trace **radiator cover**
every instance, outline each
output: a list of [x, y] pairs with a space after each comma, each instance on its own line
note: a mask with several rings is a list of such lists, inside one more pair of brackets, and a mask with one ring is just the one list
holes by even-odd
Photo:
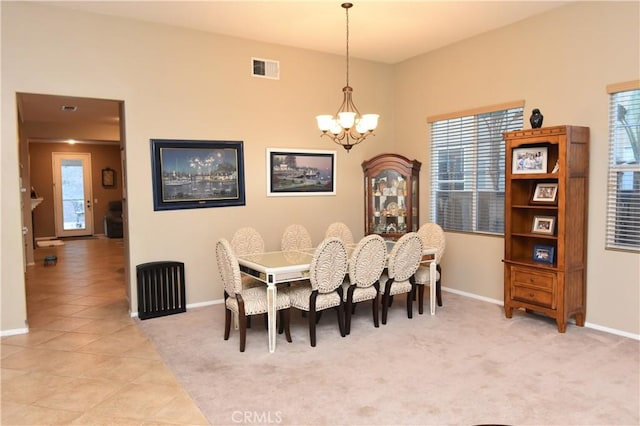
[[179, 313], [186, 312], [186, 297], [185, 282], [184, 263], [175, 261], [160, 261], [141, 264], [136, 266], [137, 280], [138, 312], [138, 316], [141, 320]]

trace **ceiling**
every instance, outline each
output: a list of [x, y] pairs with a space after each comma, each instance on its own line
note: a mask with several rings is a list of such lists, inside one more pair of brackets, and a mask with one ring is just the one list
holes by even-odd
[[[52, 6], [170, 25], [344, 56], [346, 48], [346, 16], [340, 0], [300, 1], [151, 1], [147, 0], [133, 1], [102, 0], [98, 1], [62, 1], [42, 2]], [[363, 0], [355, 2], [349, 13], [349, 56], [384, 63], [393, 64], [421, 54], [564, 5], [575, 0], [561, 1], [484, 1], [480, 0], [458, 1], [402, 1]], [[113, 101], [30, 94], [20, 94], [18, 100], [22, 121], [69, 122], [77, 119], [85, 122], [112, 123], [118, 119], [118, 103]], [[75, 112], [61, 111], [62, 105], [76, 105], [79, 109]]]
[[[53, 1], [49, 5], [164, 24], [335, 54], [344, 54], [346, 45], [346, 16], [340, 0], [290, 1], [125, 1], [104, 0], [100, 1]], [[393, 64], [409, 58], [518, 21], [574, 1], [515, 1], [511, 0], [491, 1], [476, 0], [460, 1], [418, 1], [360, 0], [349, 10], [350, 52], [352, 57]]]

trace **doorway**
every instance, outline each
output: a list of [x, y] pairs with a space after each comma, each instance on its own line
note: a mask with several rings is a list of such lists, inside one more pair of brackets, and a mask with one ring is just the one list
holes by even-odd
[[[29, 93], [17, 93], [18, 127], [20, 142], [19, 162], [22, 186], [31, 189], [31, 198], [36, 197], [41, 201], [35, 212], [23, 207], [23, 222], [25, 227], [25, 282], [39, 280], [42, 273], [50, 274], [51, 268], [60, 268], [65, 260], [73, 260], [76, 276], [88, 275], [94, 271], [90, 260], [96, 257], [102, 259], [100, 263], [111, 268], [124, 279], [126, 300], [130, 303], [128, 236], [126, 195], [125, 160], [124, 102], [120, 100], [101, 99]], [[123, 200], [124, 239], [111, 239], [104, 236], [102, 219], [111, 199]], [[100, 178], [100, 172], [107, 168], [116, 172], [114, 183], [106, 186]], [[62, 246], [45, 244], [41, 248], [34, 240], [48, 240], [61, 236]], [[43, 258], [49, 255], [57, 255], [57, 264], [43, 268]], [[30, 205], [30, 191], [23, 191], [23, 206]], [[36, 285], [30, 287], [30, 293], [38, 293], [42, 288]], [[72, 278], [67, 287], [72, 292], [76, 283]], [[28, 317], [34, 311], [27, 300]], [[111, 250], [104, 252], [105, 247], [115, 248], [115, 253]], [[69, 144], [75, 140], [74, 148]]]
[[92, 192], [91, 153], [63, 153], [53, 152], [54, 212], [56, 237], [72, 237], [93, 235]]

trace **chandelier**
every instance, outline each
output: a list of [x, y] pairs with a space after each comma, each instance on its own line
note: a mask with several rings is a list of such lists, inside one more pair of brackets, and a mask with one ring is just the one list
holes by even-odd
[[319, 115], [316, 117], [319, 129], [323, 132], [321, 136], [327, 136], [337, 144], [341, 145], [347, 152], [355, 145], [360, 143], [376, 129], [378, 122], [379, 114], [367, 114], [361, 115], [354, 103], [352, 99], [353, 89], [349, 84], [349, 9], [354, 5], [351, 3], [342, 3], [341, 7], [345, 9], [346, 13], [346, 85], [342, 88], [343, 96], [343, 101], [335, 116], [327, 115]]

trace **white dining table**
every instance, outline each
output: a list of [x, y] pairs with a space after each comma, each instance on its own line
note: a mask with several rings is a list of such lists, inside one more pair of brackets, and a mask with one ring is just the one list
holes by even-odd
[[[270, 354], [276, 351], [276, 307], [277, 285], [308, 279], [310, 267], [315, 249], [302, 249], [289, 251], [276, 251], [237, 256], [241, 273], [253, 277], [267, 285], [267, 292], [268, 342]], [[431, 315], [435, 315], [435, 296], [436, 268], [435, 255], [438, 249], [427, 247], [423, 250], [422, 263], [430, 263], [430, 307]], [[394, 241], [387, 241], [387, 248], [389, 252], [393, 246]], [[347, 247], [349, 256], [355, 247], [354, 244]]]

